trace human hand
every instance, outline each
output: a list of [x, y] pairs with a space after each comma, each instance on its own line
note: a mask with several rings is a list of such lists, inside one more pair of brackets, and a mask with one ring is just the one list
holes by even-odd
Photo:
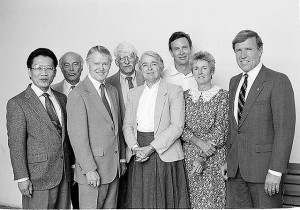
[[27, 181], [19, 182], [18, 183], [18, 187], [22, 195], [24, 195], [30, 198], [31, 198], [33, 189], [32, 184], [33, 183], [29, 180], [25, 180]]
[[204, 141], [200, 139], [198, 139], [198, 141], [196, 143], [197, 146], [201, 148], [200, 149], [204, 152], [205, 155], [209, 157], [210, 156], [215, 152], [216, 148], [215, 149], [216, 145], [214, 142], [210, 141]]
[[204, 171], [204, 163], [205, 161], [203, 157], [198, 157], [200, 158], [196, 158], [193, 163], [193, 168], [191, 172], [192, 174], [197, 173], [199, 174], [202, 173], [203, 169]]
[[220, 167], [220, 171], [221, 175], [225, 181], [226, 180], [228, 179], [227, 172], [227, 162], [226, 162]]
[[86, 174], [87, 183], [92, 187], [98, 187], [100, 184], [100, 177], [97, 171], [95, 170], [96, 171], [91, 171], [87, 173]]
[[125, 163], [123, 162], [120, 163], [121, 176], [123, 176], [125, 173], [127, 169], [127, 167]]
[[279, 176], [274, 175], [268, 172], [266, 176], [265, 183], [265, 193], [269, 195], [270, 196], [274, 194], [279, 192], [281, 177]]

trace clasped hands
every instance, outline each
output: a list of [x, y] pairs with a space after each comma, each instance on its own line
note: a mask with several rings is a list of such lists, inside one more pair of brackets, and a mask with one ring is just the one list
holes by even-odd
[[87, 183], [92, 187], [97, 187], [95, 188], [99, 187], [100, 183], [100, 177], [97, 171], [95, 170], [96, 171], [91, 171], [86, 173], [86, 175]]
[[143, 147], [136, 147], [133, 151], [135, 155], [135, 161], [138, 162], [144, 162], [148, 160], [150, 155], [154, 152], [152, 148], [153, 147], [147, 146]]

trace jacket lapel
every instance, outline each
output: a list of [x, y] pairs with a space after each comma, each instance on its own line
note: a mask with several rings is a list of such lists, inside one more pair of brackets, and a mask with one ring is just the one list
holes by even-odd
[[115, 131], [117, 134], [118, 130], [118, 105], [117, 100], [114, 94], [113, 93], [112, 86], [108, 84], [107, 83], [106, 88], [108, 94], [109, 100], [111, 104], [111, 111], [112, 113]]
[[136, 80], [137, 86], [140, 86], [144, 84], [145, 82], [144, 78], [141, 74], [140, 72], [136, 71]]
[[229, 92], [233, 93], [229, 95], [230, 99], [229, 100], [231, 104], [230, 105], [230, 110], [231, 108], [230, 112], [232, 113], [231, 116], [233, 118], [232, 121], [235, 128], [237, 128], [237, 122], [235, 118], [234, 111], [235, 97], [239, 83], [240, 80], [242, 76], [242, 74], [239, 75], [235, 78], [233, 79], [232, 84], [232, 90]]
[[263, 90], [265, 81], [266, 81], [266, 71], [264, 66], [263, 66], [260, 71], [255, 80], [248, 94], [243, 111], [239, 127], [242, 125], [250, 111], [254, 103], [261, 92]]
[[155, 107], [154, 120], [154, 133], [156, 133], [158, 129], [162, 114], [163, 108], [164, 110], [164, 105], [166, 101], [167, 92], [168, 92], [167, 88], [167, 84], [162, 78], [159, 85], [159, 87], [157, 95]]
[[[65, 119], [67, 115], [66, 116], [66, 111], [63, 107], [62, 104], [66, 102], [62, 102], [64, 101], [57, 95], [56, 94], [53, 90], [52, 92], [54, 95], [60, 107], [61, 111], [61, 118], [62, 134], [62, 138], [64, 141], [65, 137], [64, 139], [65, 135], [65, 130], [66, 128], [65, 121], [66, 123]], [[59, 134], [58, 131], [57, 133]], [[57, 132], [57, 129], [56, 130]]]
[[131, 122], [135, 122], [133, 124], [135, 131], [137, 130], [137, 112], [140, 98], [145, 88], [145, 86], [140, 86], [133, 90], [136, 90], [136, 92], [134, 92], [134, 94], [132, 102], [133, 103], [132, 106], [133, 121]]

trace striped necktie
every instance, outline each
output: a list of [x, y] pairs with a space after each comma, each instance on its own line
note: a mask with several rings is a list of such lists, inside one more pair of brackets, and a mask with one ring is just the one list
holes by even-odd
[[112, 120], [113, 120], [113, 118], [111, 110], [107, 99], [105, 95], [105, 85], [102, 83], [100, 86], [101, 92], [101, 96], [103, 103], [105, 106]]
[[124, 79], [128, 80], [129, 89], [135, 88], [134, 87], [132, 80], [133, 78], [129, 76]]
[[247, 82], [248, 74], [244, 74], [244, 81], [242, 85], [239, 93], [238, 102], [238, 124], [239, 124], [241, 119], [244, 105], [246, 100], [245, 98], [247, 86], [248, 80]]

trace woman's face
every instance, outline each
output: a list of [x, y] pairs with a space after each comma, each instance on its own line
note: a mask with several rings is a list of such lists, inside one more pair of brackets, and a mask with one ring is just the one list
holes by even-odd
[[198, 60], [194, 62], [193, 67], [193, 73], [194, 77], [198, 84], [202, 85], [206, 84], [210, 84], [212, 73], [207, 61], [203, 60]]
[[161, 71], [158, 61], [153, 57], [149, 55], [143, 55], [141, 59], [141, 72], [143, 76], [147, 83], [155, 84], [159, 79], [161, 74], [162, 69]]

